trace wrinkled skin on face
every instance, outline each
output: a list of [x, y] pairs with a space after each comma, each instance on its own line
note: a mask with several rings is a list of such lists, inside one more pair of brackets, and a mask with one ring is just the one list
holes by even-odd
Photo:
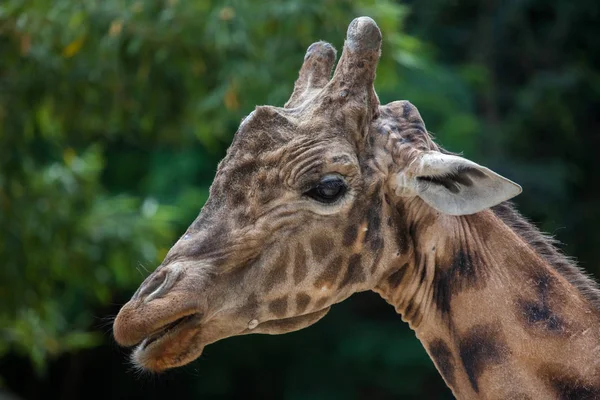
[[227, 337], [251, 333], [280, 334], [304, 328], [321, 319], [332, 305], [345, 299], [353, 293], [371, 289], [389, 273], [391, 267], [404, 263], [412, 247], [404, 225], [395, 222], [405, 217], [391, 198], [414, 195], [408, 173], [399, 178], [399, 171], [409, 171], [421, 153], [439, 150], [427, 133], [417, 110], [408, 102], [395, 102], [382, 107], [373, 89], [376, 66], [380, 55], [381, 33], [372, 19], [362, 16], [350, 24], [342, 55], [331, 80], [330, 76], [336, 53], [331, 45], [320, 41], [309, 47], [292, 96], [284, 108], [260, 106], [242, 122], [225, 159], [220, 163], [207, 202], [198, 217], [171, 249], [162, 264], [143, 283], [114, 321], [114, 334], [118, 344], [135, 347], [133, 361], [142, 368], [158, 371], [186, 364], [199, 356], [206, 345]]

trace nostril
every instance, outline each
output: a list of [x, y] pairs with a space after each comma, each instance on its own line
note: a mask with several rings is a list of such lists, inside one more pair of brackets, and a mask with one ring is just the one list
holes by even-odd
[[166, 275], [166, 270], [162, 269], [154, 272], [146, 281], [147, 282], [142, 283], [139, 294], [139, 297], [145, 297], [156, 290], [165, 281]]
[[142, 284], [138, 295], [145, 303], [158, 297], [159, 297], [172, 287], [174, 283], [178, 280], [177, 278], [179, 274], [167, 269], [161, 269], [153, 274], [147, 282]]
[[147, 302], [162, 296], [178, 282], [182, 276], [183, 271], [175, 265], [176, 266], [161, 267], [153, 273], [141, 284], [139, 290], [134, 294], [133, 298]]

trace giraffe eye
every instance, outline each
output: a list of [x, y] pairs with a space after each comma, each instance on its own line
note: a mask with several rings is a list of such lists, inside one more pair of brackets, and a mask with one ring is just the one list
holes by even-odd
[[336, 175], [329, 175], [322, 178], [318, 184], [308, 191], [305, 194], [311, 198], [322, 203], [329, 204], [333, 203], [344, 195], [347, 190], [346, 184], [342, 178]]

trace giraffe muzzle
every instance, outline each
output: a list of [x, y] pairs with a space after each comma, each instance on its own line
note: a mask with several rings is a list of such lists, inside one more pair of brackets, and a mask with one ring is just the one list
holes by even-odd
[[185, 290], [185, 286], [192, 285], [203, 285], [203, 277], [193, 275], [186, 272], [186, 267], [184, 263], [173, 263], [175, 264], [160, 267], [155, 271], [141, 284], [139, 289], [125, 305], [120, 310], [113, 324], [113, 334], [117, 343], [123, 346], [133, 346], [143, 342], [155, 341], [168, 332], [173, 332], [193, 318], [198, 321], [205, 311], [199, 305], [204, 303], [197, 299], [191, 299]]

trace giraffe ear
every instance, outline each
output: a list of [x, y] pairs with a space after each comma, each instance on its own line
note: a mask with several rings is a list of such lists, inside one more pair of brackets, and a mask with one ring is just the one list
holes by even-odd
[[396, 177], [397, 193], [408, 189], [417, 195], [434, 209], [449, 215], [466, 215], [476, 213], [510, 199], [521, 193], [522, 189], [519, 185], [483, 166], [461, 157], [433, 151], [424, 153], [408, 167], [406, 171]]

